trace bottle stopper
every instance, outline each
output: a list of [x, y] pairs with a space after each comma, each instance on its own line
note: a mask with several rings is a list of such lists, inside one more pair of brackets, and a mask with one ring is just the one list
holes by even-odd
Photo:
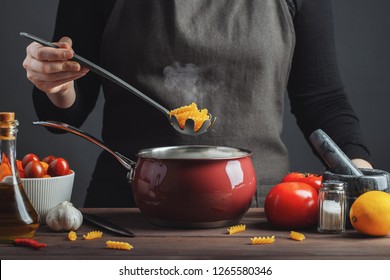
[[13, 112], [0, 112], [0, 122], [11, 122], [15, 120], [15, 113]]
[[14, 131], [17, 125], [18, 125], [17, 121], [15, 121], [15, 113], [13, 112], [0, 112], [0, 129], [1, 127], [0, 138], [2, 140], [10, 140], [15, 139], [14, 135]]

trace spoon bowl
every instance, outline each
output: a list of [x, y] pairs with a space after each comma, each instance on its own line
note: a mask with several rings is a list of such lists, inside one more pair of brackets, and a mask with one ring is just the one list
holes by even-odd
[[213, 117], [210, 113], [209, 115], [209, 119], [204, 121], [201, 127], [196, 131], [195, 130], [195, 122], [193, 119], [189, 118], [187, 119], [183, 128], [180, 127], [178, 120], [174, 115], [170, 116], [170, 121], [173, 128], [179, 132], [186, 135], [198, 135], [202, 134], [206, 132], [213, 126], [216, 119], [216, 117]]

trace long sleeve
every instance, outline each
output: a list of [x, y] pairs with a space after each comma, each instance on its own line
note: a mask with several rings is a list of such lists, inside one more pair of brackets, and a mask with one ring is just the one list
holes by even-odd
[[[63, 0], [59, 4], [53, 41], [58, 41], [61, 37], [66, 36], [70, 37], [73, 41], [73, 48], [76, 53], [98, 64], [100, 55], [100, 42], [107, 19], [115, 1], [84, 1]], [[53, 105], [44, 93], [35, 87], [33, 91], [33, 102], [39, 119], [44, 120], [54, 120], [66, 122], [80, 127], [94, 107], [98, 97], [101, 84], [100, 77], [91, 72], [84, 77], [75, 82], [75, 86], [77, 94], [75, 103], [70, 107], [66, 109], [61, 109]]]
[[370, 160], [369, 152], [363, 141], [358, 118], [350, 104], [339, 74], [336, 57], [331, 1], [327, 0], [311, 0], [309, 1], [302, 1], [302, 5], [296, 15], [294, 22], [296, 34], [296, 44], [288, 86], [288, 90], [291, 106], [291, 112], [295, 115], [298, 125], [303, 132], [306, 139], [317, 128], [323, 129], [340, 147], [350, 158], [360, 158]]

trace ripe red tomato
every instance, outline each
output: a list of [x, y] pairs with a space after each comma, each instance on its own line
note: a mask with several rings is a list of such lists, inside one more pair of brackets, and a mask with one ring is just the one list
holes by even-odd
[[316, 226], [317, 222], [318, 195], [316, 190], [308, 184], [300, 182], [283, 182], [274, 186], [266, 196], [264, 208], [267, 219], [271, 224], [277, 227], [287, 229], [296, 229], [311, 228]]
[[32, 153], [28, 153], [30, 154], [27, 154], [23, 157], [22, 162], [22, 167], [25, 168], [27, 164], [31, 161], [40, 161], [39, 157], [36, 155]]
[[56, 158], [56, 159], [52, 161], [49, 165], [47, 173], [51, 176], [53, 177], [60, 176], [68, 175], [70, 170], [68, 162], [63, 158]]
[[282, 179], [282, 182], [301, 182], [309, 184], [311, 186], [316, 189], [318, 194], [320, 187], [321, 189], [322, 181], [322, 176], [316, 174], [310, 173], [292, 172], [288, 174]]
[[40, 162], [41, 161], [32, 161], [28, 162], [24, 169], [24, 176], [27, 178], [39, 178], [43, 177], [46, 173], [44, 169], [44, 168]]
[[49, 164], [58, 157], [56, 157], [52, 155], [48, 155], [50, 156], [46, 156], [42, 161], [48, 164]]

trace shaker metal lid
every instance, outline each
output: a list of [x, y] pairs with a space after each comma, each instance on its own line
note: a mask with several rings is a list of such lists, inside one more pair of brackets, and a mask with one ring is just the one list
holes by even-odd
[[186, 146], [175, 146], [163, 147], [144, 149], [138, 152], [137, 156], [145, 158], [162, 159], [194, 159], [198, 160], [202, 159], [213, 160], [242, 158], [251, 155], [251, 151], [243, 149], [237, 148], [216, 146], [198, 145], [188, 145]]
[[340, 190], [344, 189], [345, 183], [341, 181], [335, 180], [326, 180], [322, 182], [322, 187], [334, 190]]

